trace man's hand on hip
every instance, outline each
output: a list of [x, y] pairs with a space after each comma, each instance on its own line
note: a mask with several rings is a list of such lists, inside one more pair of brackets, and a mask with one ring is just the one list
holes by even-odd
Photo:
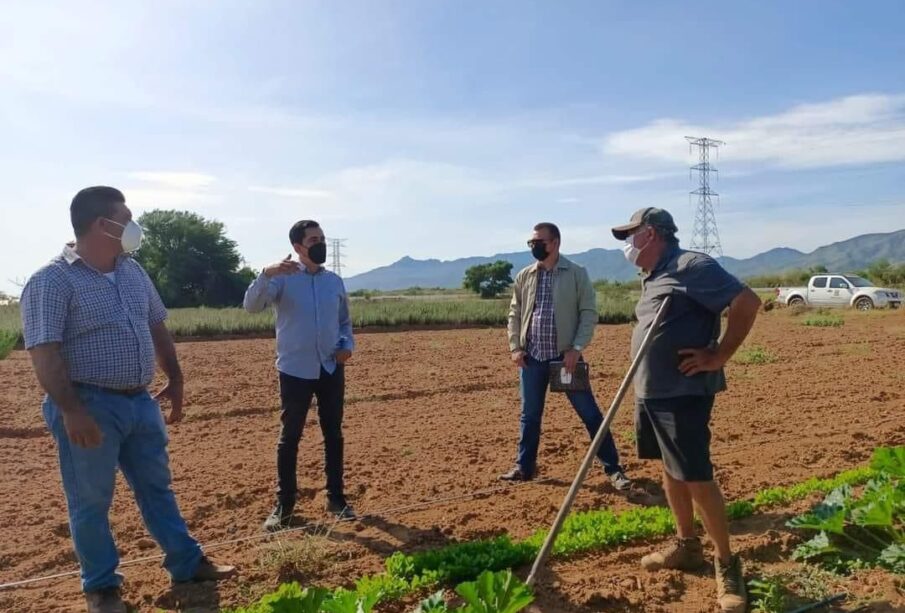
[[692, 376], [704, 372], [710, 372], [717, 371], [724, 366], [724, 362], [714, 349], [707, 348], [701, 349], [683, 349], [678, 352], [682, 358], [679, 364], [679, 369], [685, 376]]
[[103, 440], [103, 434], [94, 419], [83, 406], [75, 410], [63, 412], [63, 421], [65, 430], [70, 441], [77, 446], [88, 449], [99, 447]]
[[170, 402], [171, 408], [170, 412], [166, 419], [166, 424], [175, 424], [182, 420], [183, 416], [184, 385], [182, 379], [170, 380], [164, 388], [153, 397], [158, 403], [161, 399], [165, 399]]
[[338, 364], [344, 364], [351, 358], [352, 354], [351, 350], [345, 349], [341, 349], [336, 351], [335, 355], [335, 359]]
[[526, 352], [520, 349], [511, 352], [511, 359], [515, 365], [519, 368], [525, 368], [526, 366], [525, 360]]
[[576, 367], [581, 357], [581, 352], [574, 349], [570, 349], [564, 353], [563, 359], [565, 371], [570, 374], [574, 373]]

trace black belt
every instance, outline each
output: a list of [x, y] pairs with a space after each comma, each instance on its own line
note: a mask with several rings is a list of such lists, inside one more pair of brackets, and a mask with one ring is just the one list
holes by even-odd
[[72, 382], [73, 387], [78, 389], [95, 390], [110, 394], [133, 397], [143, 393], [147, 391], [147, 387], [143, 386], [126, 389], [117, 389], [79, 382]]

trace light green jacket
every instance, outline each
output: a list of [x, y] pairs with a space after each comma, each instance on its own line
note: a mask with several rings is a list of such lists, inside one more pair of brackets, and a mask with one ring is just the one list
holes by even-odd
[[[553, 283], [554, 309], [558, 351], [563, 352], [573, 348], [583, 350], [590, 342], [599, 318], [596, 308], [596, 295], [586, 270], [561, 255], [554, 271]], [[508, 334], [510, 351], [527, 348], [527, 339], [535, 304], [539, 264], [533, 264], [519, 271], [514, 281], [512, 297], [508, 319]]]

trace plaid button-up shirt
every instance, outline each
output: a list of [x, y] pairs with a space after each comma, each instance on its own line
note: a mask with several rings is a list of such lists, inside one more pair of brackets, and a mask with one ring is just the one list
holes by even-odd
[[553, 360], [559, 356], [554, 310], [553, 289], [553, 277], [554, 273], [538, 266], [537, 288], [534, 309], [528, 334], [527, 351], [530, 356], [539, 361]]
[[117, 259], [114, 272], [107, 275], [96, 270], [79, 257], [72, 246], [67, 246], [62, 254], [31, 276], [23, 291], [21, 306], [26, 349], [48, 343], [61, 343], [61, 351], [68, 367], [71, 381], [115, 389], [131, 389], [151, 384], [155, 371], [155, 352], [150, 328], [166, 319], [168, 313], [145, 270], [129, 256], [123, 255]]

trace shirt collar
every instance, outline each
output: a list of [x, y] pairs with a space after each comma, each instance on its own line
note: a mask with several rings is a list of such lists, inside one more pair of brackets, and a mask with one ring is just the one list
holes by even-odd
[[[70, 242], [65, 245], [61, 255], [69, 265], [73, 265], [77, 262], [82, 262], [86, 265], [81, 257], [76, 250], [76, 243]], [[129, 254], [123, 253], [116, 257], [116, 268], [126, 258], [131, 256]]]
[[76, 252], [75, 247], [75, 243], [67, 243], [64, 247], [62, 254], [62, 256], [68, 264], [72, 265], [77, 261], [81, 260], [81, 256]]

